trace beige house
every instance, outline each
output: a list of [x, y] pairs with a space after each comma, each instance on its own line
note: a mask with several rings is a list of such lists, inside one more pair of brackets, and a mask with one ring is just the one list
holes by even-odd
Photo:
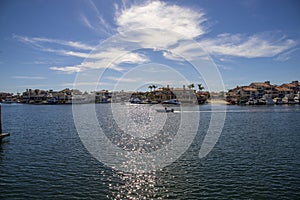
[[239, 96], [242, 98], [246, 98], [248, 99], [252, 97], [257, 97], [259, 94], [257, 89], [249, 86], [242, 86], [239, 91]]
[[255, 82], [250, 84], [249, 87], [255, 88], [257, 91], [257, 97], [260, 98], [265, 94], [273, 95], [274, 87], [274, 86], [270, 84], [270, 81], [267, 81], [263, 82]]
[[299, 92], [300, 90], [300, 85], [299, 81], [293, 81], [290, 83], [283, 84], [280, 86], [288, 89], [294, 91], [295, 94]]
[[248, 86], [240, 86], [242, 87], [237, 86], [237, 87], [228, 91], [226, 95], [227, 95], [226, 99], [248, 99], [252, 97], [255, 98], [261, 98], [265, 95], [272, 97], [270, 98], [275, 98], [277, 97], [282, 98], [287, 95], [292, 95], [297, 94], [300, 90], [300, 85], [298, 81], [293, 81], [290, 83], [282, 84], [281, 86], [273, 85], [270, 84], [270, 81], [266, 81], [264, 82], [256, 82], [252, 83]]
[[293, 90], [290, 89], [285, 87], [280, 86], [276, 86], [275, 89], [274, 94], [276, 94], [275, 98], [276, 97], [283, 98], [284, 96], [289, 94], [293, 93]]
[[171, 90], [175, 95], [177, 100], [183, 103], [196, 103], [197, 99], [196, 96], [195, 91], [194, 89], [186, 88], [184, 85], [183, 88], [172, 88]]

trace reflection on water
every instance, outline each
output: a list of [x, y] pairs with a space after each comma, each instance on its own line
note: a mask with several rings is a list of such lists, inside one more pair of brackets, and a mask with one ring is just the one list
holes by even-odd
[[156, 181], [157, 177], [155, 172], [151, 173], [133, 174], [131, 173], [117, 172], [113, 175], [116, 176], [120, 179], [121, 183], [122, 184], [111, 184], [110, 183], [109, 188], [112, 192], [111, 191], [111, 196], [108, 196], [109, 198], [114, 199], [141, 199], [162, 198], [162, 196], [159, 196], [158, 193], [159, 188], [156, 187]]
[[150, 152], [161, 148], [167, 145], [173, 139], [177, 132], [180, 124], [181, 116], [180, 114], [164, 113], [157, 113], [156, 109], [162, 109], [161, 105], [156, 105], [152, 106], [146, 105], [122, 105], [117, 103], [103, 108], [96, 108], [97, 117], [101, 127], [108, 138], [116, 145], [127, 151]]

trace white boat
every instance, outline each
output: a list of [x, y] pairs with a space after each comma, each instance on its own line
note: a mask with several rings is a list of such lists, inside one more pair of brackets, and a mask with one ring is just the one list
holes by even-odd
[[275, 104], [279, 105], [284, 104], [284, 103], [281, 98], [277, 97], [275, 98], [274, 99]]
[[54, 97], [51, 98], [47, 100], [48, 104], [56, 104], [58, 102], [56, 98]]
[[162, 104], [167, 104], [176, 105], [180, 105], [181, 104], [178, 100], [174, 99], [170, 99], [172, 100], [167, 100], [162, 102]]
[[299, 105], [300, 101], [300, 92], [298, 92], [296, 96], [294, 98], [295, 103], [298, 103]]
[[293, 94], [288, 94], [290, 95], [286, 95], [282, 100], [285, 104], [296, 104], [295, 100], [294, 102], [294, 98]]
[[135, 98], [131, 100], [130, 103], [135, 104], [140, 104], [141, 102], [142, 101], [138, 98]]
[[289, 100], [289, 97], [287, 95], [283, 98], [282, 99], [283, 104], [288, 104]]
[[274, 102], [271, 96], [266, 94], [264, 95], [263, 95], [262, 99], [264, 100], [266, 105], [274, 105]]

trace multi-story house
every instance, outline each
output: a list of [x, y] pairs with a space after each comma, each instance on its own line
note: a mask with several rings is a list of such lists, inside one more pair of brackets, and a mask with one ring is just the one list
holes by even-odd
[[266, 81], [264, 82], [255, 82], [250, 84], [249, 87], [254, 88], [258, 91], [257, 92], [256, 94], [258, 98], [264, 97], [262, 96], [266, 94], [271, 95], [273, 95], [274, 87], [274, 86], [270, 84], [270, 81]]
[[292, 81], [291, 83], [287, 83], [280, 85], [283, 87], [293, 91], [295, 95], [296, 94], [300, 91], [300, 85], [299, 81]]

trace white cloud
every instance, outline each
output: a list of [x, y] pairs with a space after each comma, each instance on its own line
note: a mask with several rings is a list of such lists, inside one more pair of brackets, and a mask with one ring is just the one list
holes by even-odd
[[89, 0], [85, 1], [91, 9], [89, 13], [90, 19], [90, 21], [87, 16], [83, 14], [81, 14], [80, 19], [86, 27], [87, 27], [100, 34], [104, 33], [109, 36], [114, 32], [113, 28], [110, 25], [104, 18], [100, 13], [97, 7], [92, 0]]
[[[153, 50], [163, 50], [163, 56], [168, 59], [179, 61], [198, 59], [200, 57], [204, 59], [208, 59], [207, 53], [216, 56], [239, 57], [251, 58], [262, 57], [273, 57], [277, 55], [279, 60], [284, 60], [289, 58], [290, 53], [282, 54], [288, 52], [296, 45], [296, 41], [276, 36], [270, 37], [273, 33], [267, 33], [251, 35], [235, 34], [221, 34], [214, 38], [205, 38], [204, 35], [208, 29], [204, 24], [207, 20], [203, 11], [196, 11], [192, 9], [159, 1], [148, 1], [144, 4], [136, 4], [129, 6], [128, 1], [122, 1], [122, 5], [114, 4], [115, 8], [115, 22], [117, 26], [118, 35], [122, 39], [115, 43], [111, 39], [111, 44], [104, 48], [93, 46], [77, 41], [69, 41], [39, 37], [26, 37], [14, 35], [14, 37], [20, 41], [31, 44], [46, 52], [50, 52], [65, 56], [77, 57], [89, 60], [74, 65], [60, 66], [54, 66], [49, 69], [67, 73], [73, 73], [90, 69], [103, 69], [109, 67], [114, 70], [121, 71], [123, 70], [120, 65], [124, 63], [135, 64], [140, 64], [149, 62], [149, 58], [142, 54], [126, 50], [132, 46], [142, 48], [150, 48]], [[97, 24], [93, 24], [84, 14], [80, 16], [83, 23], [88, 27], [96, 31], [109, 32], [114, 32], [108, 22], [101, 16], [99, 11], [93, 1], [88, 1], [91, 8], [91, 12], [96, 16]], [[48, 45], [54, 44], [62, 46], [57, 50]], [[124, 48], [116, 48], [120, 46]]]
[[82, 86], [90, 86], [105, 85], [111, 85], [103, 82], [77, 82], [75, 83], [64, 83], [60, 85], [62, 86], [66, 86], [64, 87], [73, 86], [77, 86], [75, 87]]
[[275, 38], [271, 33], [266, 33], [262, 34], [258, 34], [249, 36], [239, 34], [233, 35], [235, 34], [222, 34], [215, 38], [202, 40], [200, 43], [203, 48], [212, 54], [217, 55], [222, 55], [242, 57], [250, 58], [263, 57], [272, 57], [277, 55], [295, 46], [297, 43], [296, 41], [282, 37]]
[[72, 66], [58, 67], [50, 67], [49, 69], [57, 71], [65, 72], [66, 73], [70, 73], [68, 74], [78, 72], [80, 71], [80, 67], [75, 65], [76, 66]]
[[118, 26], [118, 32], [121, 34], [125, 34], [126, 39], [131, 42], [135, 42], [140, 43], [142, 47], [149, 48], [168, 48], [172, 45], [176, 44], [179, 40], [186, 39], [192, 39], [204, 34], [206, 32], [206, 28], [202, 25], [206, 20], [203, 12], [197, 12], [191, 9], [182, 7], [175, 5], [170, 5], [166, 3], [158, 1], [153, 1], [143, 5], [134, 5], [129, 8], [117, 12], [115, 19]]
[[182, 35], [187, 38], [192, 38], [196, 37], [205, 33], [205, 28], [200, 24], [207, 20], [204, 17], [204, 13], [200, 12], [196, 12], [188, 8], [184, 8], [176, 5], [169, 5], [166, 3], [158, 1], [154, 1], [143, 5], [134, 5], [128, 9], [123, 10], [119, 16], [116, 16], [116, 22], [119, 27], [118, 30], [120, 32], [145, 28], [157, 28], [165, 30], [171, 30]]
[[299, 50], [300, 48], [295, 48], [290, 50], [289, 50], [283, 53], [278, 55], [275, 59], [276, 61], [280, 61], [283, 62], [290, 59], [291, 58], [293, 53]]
[[[85, 61], [79, 64], [71, 66], [57, 67], [50, 67], [51, 70], [54, 70], [69, 73], [73, 73], [86, 70], [89, 69], [103, 69], [108, 68], [113, 69], [118, 71], [122, 71], [124, 69], [119, 66], [119, 65], [123, 63], [133, 64], [142, 63], [149, 61], [147, 57], [137, 53], [127, 51], [114, 48], [110, 48], [112, 49], [107, 49], [106, 51], [97, 53], [97, 52], [89, 54], [90, 55], [84, 55], [84, 53], [76, 52], [63, 52], [67, 55], [77, 56], [85, 58], [89, 57], [88, 61]], [[91, 60], [96, 60], [94, 61], [89, 61]]]
[[73, 48], [80, 50], [88, 50], [90, 51], [94, 49], [96, 47], [77, 41], [69, 41], [54, 39], [42, 37], [27, 37], [16, 35], [13, 36], [13, 37], [18, 40], [25, 43], [29, 43], [41, 48], [43, 48], [43, 45], [41, 44], [45, 43], [56, 44]]
[[80, 19], [85, 26], [91, 29], [95, 30], [95, 26], [94, 28], [91, 23], [87, 18], [85, 15], [81, 14], [80, 17]]
[[199, 59], [205, 60], [209, 60], [210, 59], [207, 53], [200, 45], [200, 44], [195, 41], [180, 41], [177, 46], [170, 48], [170, 50], [169, 51], [165, 51], [163, 52], [163, 56], [168, 59], [182, 61], [186, 60], [189, 61]]
[[116, 77], [108, 76], [110, 77], [106, 77], [106, 79], [118, 82], [125, 83], [130, 83], [137, 82], [139, 78], [132, 79], [132, 78], [117, 77]]

